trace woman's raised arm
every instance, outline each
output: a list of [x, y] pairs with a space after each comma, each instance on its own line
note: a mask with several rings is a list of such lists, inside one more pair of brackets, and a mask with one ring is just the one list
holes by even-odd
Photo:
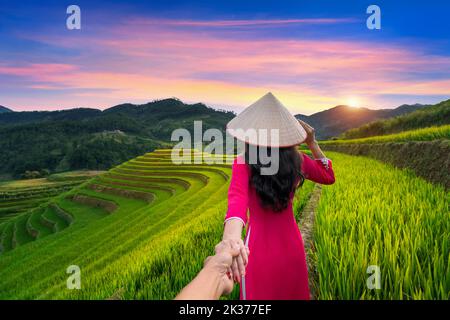
[[335, 182], [335, 178], [331, 160], [326, 157], [320, 148], [315, 138], [315, 130], [308, 124], [301, 120], [298, 120], [307, 133], [307, 136], [304, 142], [310, 150], [315, 160], [313, 160], [303, 153], [301, 153], [302, 159], [302, 165], [301, 170], [306, 179], [322, 184], [332, 184]]

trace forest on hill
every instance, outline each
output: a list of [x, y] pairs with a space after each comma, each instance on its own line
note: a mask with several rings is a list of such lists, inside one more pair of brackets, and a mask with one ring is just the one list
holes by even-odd
[[[129, 159], [161, 147], [167, 147], [173, 131], [178, 128], [185, 128], [192, 132], [194, 120], [202, 120], [203, 129], [216, 128], [224, 131], [227, 122], [235, 116], [233, 112], [216, 110], [201, 103], [193, 104], [186, 104], [176, 98], [155, 101], [140, 105], [125, 103], [103, 110], [84, 108], [56, 111], [15, 112], [3, 106], [0, 115], [0, 150], [0, 175], [9, 178], [19, 178], [27, 172], [58, 172], [81, 169], [106, 170]], [[306, 121], [316, 128], [317, 139], [340, 135], [346, 130], [377, 119], [382, 119], [402, 115], [385, 123], [405, 123], [401, 119], [415, 119], [413, 123], [434, 123], [438, 117], [442, 123], [449, 119], [448, 101], [435, 106], [413, 105], [404, 105], [394, 109], [373, 110], [365, 108], [353, 108], [346, 106], [339, 106], [307, 116], [295, 116]], [[379, 122], [375, 122], [356, 130], [373, 133]], [[351, 136], [361, 134], [350, 130], [346, 135]]]
[[352, 107], [344, 105], [340, 105], [308, 116], [300, 114], [296, 115], [296, 117], [312, 125], [316, 130], [316, 135], [319, 140], [324, 140], [339, 136], [344, 132], [350, 129], [355, 128], [367, 123], [382, 119], [386, 119], [410, 113], [427, 107], [427, 105], [417, 104], [411, 105], [402, 105], [396, 108], [390, 109], [370, 109], [362, 107]]
[[435, 126], [450, 124], [450, 100], [446, 100], [434, 105], [425, 107], [410, 113], [388, 119], [371, 122], [360, 127], [349, 130], [340, 135], [342, 139], [353, 139], [397, 133], [403, 131]]
[[224, 129], [225, 124], [233, 117], [235, 113], [215, 110], [199, 103], [190, 105], [175, 99], [165, 99], [141, 105], [123, 104], [102, 111], [94, 109], [82, 108], [62, 111], [8, 112], [0, 114], [0, 148], [2, 152], [0, 156], [0, 174], [11, 174], [16, 178], [28, 171], [44, 171], [55, 172], [79, 169], [90, 169], [101, 170], [109, 168], [139, 155], [153, 150], [158, 147], [165, 146], [170, 139], [172, 131], [178, 128], [186, 128], [193, 131], [193, 120], [202, 120], [204, 129], [213, 128]]

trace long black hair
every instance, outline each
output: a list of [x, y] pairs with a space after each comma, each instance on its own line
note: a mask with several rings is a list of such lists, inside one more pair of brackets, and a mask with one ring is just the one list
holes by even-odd
[[[261, 164], [260, 157], [259, 147], [246, 144], [245, 149], [245, 162], [251, 169], [251, 174], [249, 182], [255, 189], [263, 208], [271, 208], [274, 212], [279, 212], [287, 208], [291, 197], [297, 188], [303, 184], [304, 178], [301, 172], [301, 157], [296, 147], [274, 148], [268, 147], [266, 153], [268, 157], [272, 156], [273, 152], [279, 152], [279, 164], [278, 171], [272, 175], [265, 175], [261, 174], [261, 168], [267, 167], [271, 164]], [[253, 153], [256, 153], [256, 162], [249, 156]]]

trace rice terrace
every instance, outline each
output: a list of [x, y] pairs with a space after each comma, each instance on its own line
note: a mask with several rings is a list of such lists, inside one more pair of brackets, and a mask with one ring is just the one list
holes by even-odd
[[[195, 276], [212, 247], [220, 240], [224, 213], [226, 209], [226, 193], [231, 171], [227, 155], [223, 165], [192, 164], [172, 164], [171, 149], [159, 149], [124, 163], [53, 197], [42, 205], [11, 217], [5, 216], [0, 224], [2, 253], [0, 257], [0, 298], [8, 299], [170, 299]], [[444, 186], [432, 184], [414, 175], [410, 170], [400, 170], [388, 164], [360, 156], [352, 156], [330, 152], [330, 158], [334, 160], [336, 173], [339, 178], [334, 186], [323, 187], [315, 217], [314, 231], [309, 251], [312, 282], [317, 299], [448, 299], [450, 286], [449, 262], [450, 242], [449, 196]], [[367, 265], [380, 265], [384, 290], [372, 292], [365, 286]], [[74, 264], [82, 267], [83, 290], [66, 290], [66, 267]], [[302, 211], [314, 189], [313, 183], [306, 183], [298, 192], [294, 204], [297, 220], [302, 221]], [[213, 156], [192, 150], [192, 155], [203, 159]], [[356, 171], [361, 174], [358, 186], [351, 182]], [[50, 195], [54, 187], [51, 183], [47, 188]], [[448, 135], [439, 137], [448, 143]], [[9, 202], [3, 200], [1, 205], [6, 207]]]
[[[450, 302], [450, 1], [382, 0], [371, 2], [356, 0], [235, 1], [157, 0], [77, 1], [71, 4], [58, 1], [5, 1], [0, 1], [0, 310], [5, 311], [9, 304], [14, 315], [44, 306], [43, 314], [87, 313], [85, 307], [106, 306], [103, 312], [131, 314], [162, 314], [168, 319], [234, 316], [289, 319], [309, 309], [316, 315], [349, 306], [347, 315], [380, 312], [382, 306], [405, 308], [400, 312], [428, 311], [421, 300], [431, 300], [433, 310]], [[62, 304], [65, 313], [54, 312]]]

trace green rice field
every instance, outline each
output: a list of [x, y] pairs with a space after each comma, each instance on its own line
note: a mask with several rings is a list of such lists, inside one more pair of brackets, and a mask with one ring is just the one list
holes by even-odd
[[[227, 203], [226, 197], [231, 173], [230, 161], [220, 164], [175, 164], [170, 160], [171, 150], [160, 149], [129, 161], [54, 197], [46, 204], [20, 214], [8, 221], [0, 223], [0, 238], [3, 249], [0, 255], [0, 299], [172, 299], [201, 269], [204, 259], [213, 252], [214, 246], [221, 239]], [[313, 250], [309, 254], [315, 260], [318, 276], [318, 299], [448, 299], [450, 290], [450, 243], [449, 196], [443, 189], [418, 178], [408, 171], [398, 169], [368, 158], [329, 153], [336, 172], [336, 184], [324, 187], [316, 216]], [[294, 213], [298, 219], [315, 185], [307, 181], [297, 192], [294, 203]], [[366, 270], [369, 265], [380, 265], [382, 285], [380, 290], [371, 291], [366, 288]], [[68, 290], [66, 268], [77, 264], [81, 270], [81, 290]], [[200, 157], [209, 156], [193, 151], [193, 156]], [[230, 298], [238, 298], [236, 289]]]
[[389, 134], [364, 138], [354, 139], [330, 140], [324, 141], [320, 141], [320, 145], [333, 144], [362, 144], [394, 142], [424, 141], [429, 141], [443, 139], [450, 139], [450, 125], [443, 125], [441, 126], [435, 126], [431, 127], [412, 130], [405, 131], [393, 134]]

